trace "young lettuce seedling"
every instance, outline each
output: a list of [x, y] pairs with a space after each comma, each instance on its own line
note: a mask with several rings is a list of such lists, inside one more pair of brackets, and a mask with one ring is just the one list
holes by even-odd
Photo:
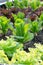
[[0, 16], [0, 32], [1, 34], [1, 30], [4, 35], [7, 33], [8, 29], [8, 27], [10, 20], [8, 19], [4, 16]]
[[14, 26], [15, 24], [15, 36], [16, 40], [23, 43], [24, 42], [26, 42], [32, 40], [34, 36], [32, 33], [28, 32], [28, 24], [25, 24], [23, 20], [22, 19], [18, 19], [16, 20]]

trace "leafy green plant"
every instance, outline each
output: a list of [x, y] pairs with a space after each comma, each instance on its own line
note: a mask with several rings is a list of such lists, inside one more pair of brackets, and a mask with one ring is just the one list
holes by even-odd
[[33, 21], [30, 25], [31, 25], [30, 31], [36, 35], [37, 35], [37, 34], [41, 29], [41, 23], [37, 21]]
[[[16, 53], [14, 52], [11, 61], [8, 60], [7, 55], [5, 54], [5, 51], [2, 50], [1, 51], [2, 47], [1, 47], [1, 49], [0, 49], [0, 63], [2, 64], [2, 63], [6, 63], [6, 64], [17, 64], [18, 65], [18, 64], [28, 65], [29, 64], [29, 65], [37, 65], [38, 64], [38, 65], [43, 65], [43, 45], [42, 45], [39, 43], [39, 44], [37, 44], [35, 43], [35, 48], [29, 48], [29, 50], [30, 52], [27, 53], [27, 52], [22, 49], [22, 47], [19, 46], [19, 48], [16, 50]], [[3, 46], [3, 41], [1, 41], [2, 42], [2, 46]], [[8, 49], [8, 48], [5, 48], [5, 49]], [[12, 46], [10, 46], [11, 48]], [[11, 42], [11, 39], [10, 42]], [[13, 44], [12, 45], [14, 46]], [[6, 45], [4, 44], [4, 45]], [[11, 52], [11, 50], [10, 51]], [[6, 51], [6, 52], [8, 52]], [[13, 40], [13, 39], [12, 39]], [[5, 42], [5, 41], [4, 41]], [[9, 44], [10, 45], [10, 44]], [[16, 44], [15, 45], [16, 45]], [[18, 45], [17, 45], [18, 46]], [[7, 46], [6, 46], [7, 47]], [[9, 46], [8, 46], [9, 47]], [[21, 50], [20, 49], [21, 49]], [[9, 55], [10, 55], [10, 54]]]
[[14, 0], [14, 5], [15, 7], [23, 9], [23, 8], [27, 8], [28, 6], [28, 0]]
[[6, 63], [7, 65], [9, 62], [9, 61], [3, 50], [0, 50], [0, 64]]
[[6, 5], [7, 9], [10, 9], [12, 6], [12, 2], [10, 2], [7, 0]]
[[29, 48], [30, 52], [28, 53], [22, 50], [21, 51], [17, 50], [17, 53], [14, 54], [12, 58], [12, 61], [10, 61], [14, 64], [18, 64], [31, 65], [43, 65], [43, 60], [41, 58], [43, 55], [43, 45], [39, 44], [35, 44], [36, 48]]
[[17, 17], [17, 18], [24, 19], [25, 15], [23, 12], [18, 12]]
[[30, 0], [30, 5], [33, 10], [37, 9], [40, 5], [40, 0], [31, 0], [33, 1]]
[[10, 20], [8, 19], [4, 16], [0, 16], [0, 34], [2, 32], [4, 34], [8, 31], [8, 27]]
[[14, 21], [19, 18], [20, 19], [24, 19], [25, 18], [25, 14], [21, 12], [18, 12], [16, 16], [16, 14], [12, 14], [13, 18], [14, 16]]
[[19, 2], [18, 0], [14, 0], [14, 4], [12, 4], [16, 7], [18, 7], [18, 3], [19, 5], [18, 1]]
[[9, 59], [11, 59], [13, 55], [14, 52], [15, 54], [17, 49], [22, 49], [22, 46], [24, 45], [17, 43], [19, 42], [15, 42], [13, 38], [7, 38], [6, 42], [5, 40], [1, 40], [0, 43], [0, 50], [3, 50]]
[[17, 19], [14, 24], [15, 26], [15, 37], [17, 41], [22, 42], [26, 42], [32, 40], [34, 37], [33, 33], [30, 33], [28, 30], [28, 24], [25, 24], [23, 20], [21, 19]]
[[39, 64], [42, 65], [43, 65], [43, 61]]
[[39, 20], [43, 28], [43, 12], [40, 16]]

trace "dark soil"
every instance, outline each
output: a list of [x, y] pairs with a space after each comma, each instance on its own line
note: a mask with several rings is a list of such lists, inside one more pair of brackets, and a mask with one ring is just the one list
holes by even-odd
[[43, 44], [43, 30], [39, 32], [37, 36], [35, 36], [33, 40], [25, 43], [24, 46], [24, 50], [27, 51], [28, 51], [28, 49], [29, 47], [34, 48], [35, 47], [34, 44], [37, 43]]
[[43, 1], [43, 0], [40, 0], [42, 1]]
[[6, 9], [6, 6], [3, 4], [4, 5], [0, 6], [2, 8]]
[[5, 41], [7, 39], [6, 36], [10, 37], [12, 35], [12, 31], [11, 30], [7, 30], [9, 31], [5, 34], [0, 34], [0, 40], [4, 39]]

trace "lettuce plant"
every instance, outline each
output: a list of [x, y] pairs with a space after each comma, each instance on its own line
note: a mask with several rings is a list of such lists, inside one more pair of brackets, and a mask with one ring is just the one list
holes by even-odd
[[17, 50], [17, 51], [18, 52], [13, 55], [11, 63], [16, 64], [17, 64], [30, 65], [43, 65], [43, 60], [40, 58], [43, 58], [42, 55], [43, 57], [43, 45], [39, 44], [35, 44], [36, 48], [29, 48], [30, 52], [28, 53], [22, 50], [21, 51]]
[[6, 34], [9, 28], [8, 29], [9, 25], [9, 22], [11, 21], [4, 16], [0, 16], [0, 33]]
[[31, 0], [33, 1], [30, 0], [30, 5], [33, 10], [37, 9], [40, 5], [40, 0]]
[[[29, 65], [43, 65], [43, 45], [41, 45], [40, 43], [38, 44], [35, 43], [35, 45], [36, 47], [35, 48], [29, 48], [29, 50], [30, 52], [27, 53], [26, 51], [23, 50], [22, 47], [20, 47], [21, 45], [19, 46], [19, 49], [16, 50], [16, 53], [14, 52], [11, 61], [8, 60], [7, 55], [5, 54], [5, 51], [3, 51], [1, 46], [1, 49], [0, 49], [0, 63], [6, 63], [6, 64], [17, 64], [18, 65], [18, 64], [28, 65], [29, 64]], [[10, 52], [12, 51], [9, 48]], [[10, 47], [12, 47], [11, 45]], [[6, 48], [7, 50], [8, 48]], [[2, 44], [3, 47], [3, 44]], [[4, 41], [5, 42], [5, 41]], [[11, 41], [10, 42], [11, 42]], [[5, 45], [5, 44], [4, 45]], [[10, 45], [10, 44], [9, 44]], [[13, 46], [14, 46], [14, 45]], [[18, 46], [18, 45], [17, 45]], [[6, 47], [7, 47], [7, 46]], [[9, 47], [9, 46], [8, 46]], [[5, 47], [4, 47], [5, 48]], [[21, 49], [21, 50], [20, 49]], [[6, 51], [7, 52], [7, 51]], [[9, 55], [10, 55], [10, 54]]]
[[37, 21], [33, 21], [30, 25], [31, 25], [30, 31], [36, 35], [37, 35], [37, 34], [41, 29], [41, 23]]
[[39, 64], [42, 65], [43, 65], [43, 61]]
[[43, 12], [40, 16], [39, 20], [42, 26], [43, 29]]
[[9, 62], [9, 61], [3, 50], [0, 50], [0, 64], [6, 63], [7, 65]]
[[[30, 65], [35, 65], [39, 64], [38, 60], [34, 57], [32, 58], [31, 54], [29, 53], [24, 52], [26, 51], [19, 51], [13, 55], [12, 62], [13, 64], [17, 64]], [[17, 61], [14, 60], [17, 59]], [[36, 59], [36, 60], [35, 61], [35, 59]]]
[[12, 6], [12, 2], [10, 2], [7, 0], [6, 5], [7, 9], [10, 9]]
[[24, 24], [26, 23], [21, 19], [17, 19], [14, 24], [15, 26], [15, 37], [17, 41], [22, 42], [26, 42], [32, 40], [34, 37], [34, 35], [28, 31], [28, 24]]
[[6, 40], [1, 40], [0, 43], [0, 50], [3, 50], [9, 59], [11, 59], [13, 55], [14, 52], [15, 54], [17, 49], [22, 49], [22, 46], [24, 45], [17, 43], [19, 42], [15, 42], [13, 38], [9, 38], [5, 41]]
[[27, 8], [28, 6], [28, 0], [14, 0], [14, 5], [13, 3], [14, 7], [15, 7], [23, 9], [23, 8]]
[[18, 12], [16, 16], [16, 14], [12, 14], [13, 18], [14, 16], [14, 21], [19, 18], [20, 19], [24, 19], [25, 15], [24, 13], [20, 12]]
[[18, 12], [17, 17], [18, 18], [23, 19], [25, 16], [26, 15], [22, 12]]

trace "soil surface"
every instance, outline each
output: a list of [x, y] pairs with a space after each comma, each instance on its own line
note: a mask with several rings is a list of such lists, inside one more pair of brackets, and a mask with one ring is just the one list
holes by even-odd
[[43, 44], [43, 30], [39, 32], [37, 36], [35, 36], [33, 40], [25, 43], [24, 46], [24, 50], [28, 52], [28, 49], [29, 47], [34, 48], [35, 47], [34, 44], [37, 43]]
[[0, 40], [4, 39], [5, 41], [7, 39], [6, 36], [10, 37], [12, 35], [12, 31], [11, 30], [7, 30], [9, 31], [4, 35], [5, 34], [0, 34]]

